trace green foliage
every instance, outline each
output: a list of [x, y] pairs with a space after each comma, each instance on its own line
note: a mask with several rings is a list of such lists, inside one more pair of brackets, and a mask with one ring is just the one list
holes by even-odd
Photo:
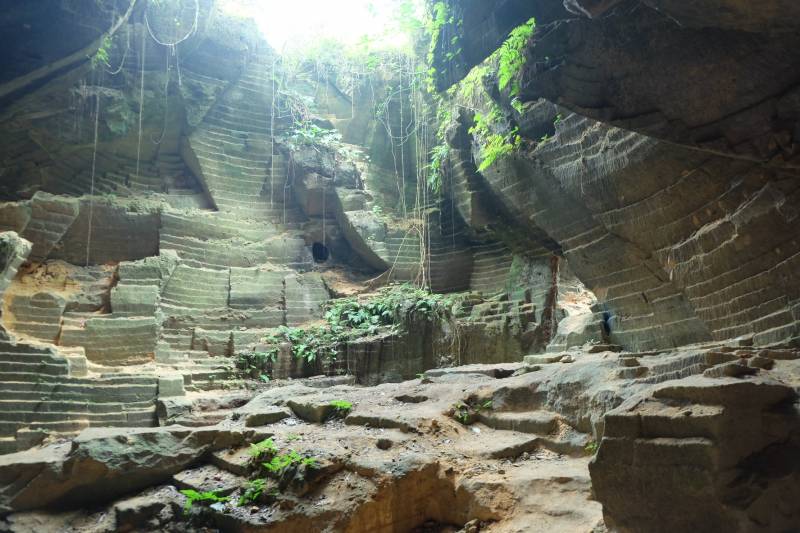
[[508, 137], [497, 134], [493, 134], [489, 136], [487, 142], [483, 145], [482, 160], [477, 171], [482, 172], [491, 166], [497, 160], [513, 152], [518, 147], [521, 140], [520, 136], [516, 132], [518, 131], [516, 127], [511, 134], [512, 139], [510, 142]]
[[526, 23], [519, 26], [511, 31], [508, 38], [500, 47], [499, 52], [498, 86], [502, 91], [511, 83], [511, 88], [510, 92], [511, 96], [516, 96], [520, 90], [520, 86], [517, 77], [526, 60], [523, 52], [526, 44], [535, 31], [535, 19], [531, 18]]
[[405, 323], [412, 315], [432, 319], [445, 319], [453, 302], [453, 298], [435, 294], [406, 284], [383, 289], [376, 295], [364, 300], [354, 297], [328, 301], [325, 317], [327, 324], [307, 327], [278, 327], [276, 332], [262, 339], [268, 348], [262, 351], [239, 352], [237, 366], [251, 376], [269, 378], [265, 373], [269, 365], [277, 360], [281, 343], [289, 344], [293, 357], [311, 363], [319, 359], [335, 361], [344, 343], [351, 339], [376, 334], [381, 328], [398, 327]]
[[484, 117], [481, 113], [475, 113], [474, 120], [474, 125], [469, 129], [469, 133], [483, 139], [481, 146], [481, 155], [482, 159], [477, 171], [482, 172], [491, 166], [494, 162], [518, 149], [522, 142], [518, 127], [514, 128], [504, 135], [492, 132], [491, 125], [496, 123], [503, 119], [502, 112], [496, 104], [490, 111], [488, 117]]
[[482, 411], [492, 409], [492, 399], [481, 401], [475, 398], [471, 398], [465, 401], [459, 401], [451, 408], [450, 412], [452, 417], [463, 425], [469, 425], [475, 422], [477, 415]]
[[351, 411], [353, 406], [351, 402], [343, 400], [335, 400], [330, 402], [330, 405], [335, 408], [334, 417], [343, 418]]
[[295, 146], [307, 146], [312, 145], [329, 147], [341, 140], [341, 134], [334, 129], [328, 129], [322, 128], [312, 122], [307, 121], [305, 122], [296, 122], [295, 127], [289, 139]]
[[266, 373], [272, 363], [276, 362], [279, 351], [277, 347], [273, 347], [265, 351], [241, 351], [236, 354], [237, 358], [236, 365], [239, 370], [243, 373], [253, 377], [257, 377], [261, 382], [269, 382], [269, 375]]
[[553, 124], [555, 125], [560, 123], [561, 121], [562, 123], [563, 118], [562, 114], [558, 113], [555, 118], [554, 116]]
[[374, 332], [381, 326], [397, 325], [412, 315], [419, 315], [426, 318], [443, 318], [452, 302], [450, 298], [440, 295], [431, 293], [424, 289], [417, 288], [409, 284], [402, 284], [383, 289], [378, 294], [365, 301], [360, 301], [355, 297], [347, 298], [334, 301], [329, 305], [325, 317], [332, 329], [345, 328], [355, 330], [356, 335]]
[[217, 495], [218, 491], [200, 492], [190, 489], [188, 489], [179, 491], [187, 498], [184, 508], [184, 512], [188, 514], [192, 507], [196, 503], [208, 503], [225, 502], [229, 500], [229, 497], [221, 497]]
[[105, 35], [97, 51], [91, 59], [91, 66], [94, 70], [99, 64], [109, 68], [110, 53], [113, 43], [111, 36]]
[[249, 481], [244, 487], [244, 491], [238, 501], [238, 506], [248, 505], [257, 502], [265, 491], [267, 486], [268, 480], [264, 478], [259, 478]]
[[250, 445], [249, 453], [252, 458], [256, 460], [260, 459], [262, 456], [275, 454], [278, 450], [272, 438], [267, 439]]
[[335, 360], [341, 343], [343, 339], [329, 328], [322, 326], [313, 326], [308, 328], [280, 326], [277, 333], [271, 335], [265, 339], [266, 344], [277, 345], [283, 342], [290, 343], [292, 356], [297, 359], [302, 359], [309, 363], [313, 362], [318, 358], [324, 358]]
[[595, 441], [590, 441], [585, 445], [584, 449], [588, 456], [589, 455], [595, 455], [599, 447], [599, 444]]
[[430, 153], [431, 158], [431, 162], [429, 166], [429, 173], [427, 179], [427, 183], [430, 190], [438, 195], [441, 192], [444, 163], [449, 156], [450, 147], [446, 143], [442, 143], [433, 148]]
[[[433, 65], [436, 51], [440, 44], [445, 26], [456, 22], [446, 3], [442, 1], [439, 1], [434, 3], [431, 9], [430, 16], [426, 26], [426, 30], [430, 36], [427, 57], [427, 63], [429, 67], [427, 71], [427, 88], [430, 93], [435, 93], [435, 79], [437, 71]], [[458, 45], [460, 39], [458, 35], [454, 35], [449, 41], [443, 59], [449, 62], [453, 60], [462, 50]], [[458, 21], [458, 26], [461, 27], [462, 21]]]
[[268, 462], [262, 463], [262, 465], [269, 474], [280, 478], [286, 470], [296, 465], [312, 468], [317, 467], [317, 459], [312, 457], [304, 457], [295, 451], [291, 449], [288, 453], [276, 455]]

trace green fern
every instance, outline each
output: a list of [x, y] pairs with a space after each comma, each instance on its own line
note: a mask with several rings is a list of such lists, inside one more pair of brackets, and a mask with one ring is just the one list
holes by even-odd
[[249, 481], [244, 488], [245, 489], [238, 501], [238, 505], [241, 506], [255, 503], [265, 491], [268, 479], [254, 479], [256, 480]]
[[446, 143], [443, 143], [438, 145], [430, 152], [431, 158], [431, 162], [429, 166], [430, 171], [428, 175], [427, 182], [429, 189], [438, 195], [441, 191], [442, 185], [442, 179], [445, 160], [448, 158], [450, 149]]
[[258, 459], [264, 455], [268, 455], [277, 453], [277, 448], [272, 439], [270, 438], [257, 443], [251, 444], [249, 453], [252, 458]]
[[186, 489], [180, 491], [187, 499], [184, 508], [184, 512], [188, 514], [190, 511], [194, 503], [200, 503], [209, 502], [213, 503], [220, 502], [225, 502], [229, 500], [229, 497], [222, 497], [217, 494], [217, 491], [200, 492], [190, 489]]
[[498, 86], [502, 91], [511, 83], [510, 95], [514, 96], [518, 95], [520, 91], [520, 86], [517, 77], [525, 63], [526, 59], [523, 52], [526, 44], [533, 34], [535, 30], [535, 19], [531, 18], [526, 23], [519, 26], [511, 31], [508, 38], [501, 46], [499, 50]]

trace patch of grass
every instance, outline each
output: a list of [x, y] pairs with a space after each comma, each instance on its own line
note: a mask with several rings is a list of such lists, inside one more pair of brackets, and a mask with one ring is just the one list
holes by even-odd
[[590, 441], [585, 445], [584, 449], [588, 456], [589, 455], [595, 455], [599, 447], [599, 444], [595, 441]]

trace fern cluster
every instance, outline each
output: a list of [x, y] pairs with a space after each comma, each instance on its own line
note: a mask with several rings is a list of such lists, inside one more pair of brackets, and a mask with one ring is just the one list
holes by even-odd
[[429, 173], [427, 179], [427, 184], [430, 190], [438, 195], [441, 192], [444, 167], [445, 162], [449, 155], [450, 148], [446, 143], [442, 143], [433, 148], [434, 149], [430, 152], [431, 158], [431, 162], [429, 166]]
[[499, 52], [498, 85], [501, 90], [505, 89], [510, 83], [511, 87], [510, 92], [511, 96], [516, 96], [520, 90], [518, 75], [526, 60], [523, 52], [526, 44], [533, 34], [535, 30], [535, 19], [531, 18], [526, 23], [519, 26], [511, 31], [508, 38], [500, 47]]
[[201, 492], [191, 489], [186, 489], [180, 491], [186, 498], [186, 502], [184, 508], [184, 512], [188, 514], [195, 503], [208, 503], [227, 502], [230, 497], [223, 497], [218, 495], [216, 491]]
[[483, 139], [481, 147], [481, 162], [478, 167], [478, 171], [482, 172], [491, 166], [494, 162], [518, 149], [522, 141], [518, 127], [511, 129], [507, 134], [503, 135], [492, 132], [491, 125], [496, 123], [502, 119], [502, 112], [496, 104], [491, 110], [487, 117], [480, 113], [475, 113], [474, 120], [474, 125], [469, 129], [469, 133]]

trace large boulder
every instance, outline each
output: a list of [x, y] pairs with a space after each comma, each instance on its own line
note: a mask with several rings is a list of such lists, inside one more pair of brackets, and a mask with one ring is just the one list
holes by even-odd
[[57, 444], [0, 457], [0, 515], [32, 509], [56, 506], [74, 507], [109, 501], [125, 494], [167, 481], [170, 477], [214, 451], [243, 444], [249, 436], [243, 431], [217, 428], [188, 428], [172, 426], [153, 429], [87, 429], [71, 442]]
[[724, 531], [729, 532], [794, 530], [800, 522], [800, 422], [796, 391], [780, 382], [759, 376], [745, 379], [694, 376], [656, 386], [648, 395], [633, 397], [605, 415], [605, 431], [597, 456], [590, 465], [593, 488], [597, 498], [603, 505], [606, 525], [616, 531], [626, 532]]

